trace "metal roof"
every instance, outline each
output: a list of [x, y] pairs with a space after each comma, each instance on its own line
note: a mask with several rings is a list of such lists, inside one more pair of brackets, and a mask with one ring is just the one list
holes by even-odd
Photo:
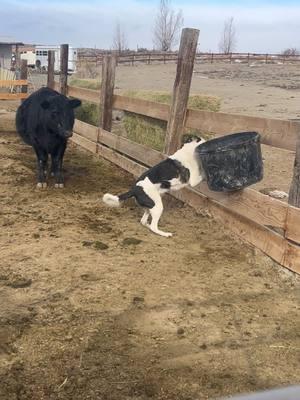
[[9, 36], [0, 36], [0, 45], [24, 45], [24, 43], [19, 41], [16, 41], [13, 37]]
[[24, 45], [24, 43], [22, 42], [6, 42], [0, 41], [0, 45]]

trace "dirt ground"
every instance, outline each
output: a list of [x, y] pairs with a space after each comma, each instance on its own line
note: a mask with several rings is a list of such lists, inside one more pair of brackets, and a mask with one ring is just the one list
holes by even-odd
[[[300, 119], [300, 65], [254, 64], [249, 66], [244, 64], [195, 64], [191, 88], [191, 94], [204, 94], [217, 96], [221, 98], [221, 111], [226, 112], [265, 117], [285, 119]], [[161, 65], [118, 66], [116, 74], [116, 91], [129, 90], [161, 90], [172, 91], [175, 77], [176, 65], [172, 64]]]
[[35, 190], [35, 160], [31, 149], [21, 143], [15, 134], [0, 135], [0, 232], [1, 254], [0, 281], [0, 400], [136, 400], [157, 399], [200, 400], [286, 385], [299, 382], [299, 278], [278, 266], [259, 252], [233, 238], [217, 223], [206, 216], [197, 215], [193, 210], [174, 200], [169, 200], [161, 222], [162, 227], [175, 233], [172, 239], [162, 238], [151, 233], [137, 222], [142, 213], [132, 202], [119, 209], [106, 208], [99, 200], [104, 192], [118, 193], [127, 189], [133, 178], [113, 165], [73, 147], [68, 148], [65, 165], [66, 189], [53, 189], [53, 181], [46, 191]]
[[[201, 400], [270, 388], [299, 382], [300, 321], [299, 316], [299, 278], [280, 267], [264, 255], [234, 238], [220, 225], [206, 216], [197, 215], [194, 210], [166, 197], [166, 209], [161, 222], [162, 228], [175, 233], [172, 239], [161, 238], [149, 232], [137, 222], [142, 213], [132, 202], [119, 209], [106, 208], [99, 200], [103, 192], [121, 193], [134, 181], [131, 176], [109, 163], [72, 146], [68, 149], [65, 164], [67, 184], [64, 190], [53, 189], [53, 181], [46, 191], [35, 190], [35, 161], [32, 150], [11, 133], [0, 133], [0, 355], [0, 400]], [[221, 111], [288, 119], [300, 119], [300, 67], [275, 65], [249, 67], [245, 65], [196, 64], [191, 92], [221, 96], [222, 102]], [[117, 69], [116, 92], [129, 89], [146, 90], [172, 90], [175, 74], [175, 65], [151, 65], [132, 67], [122, 66]], [[265, 177], [256, 189], [270, 188], [288, 191], [291, 177], [294, 153], [263, 146], [265, 162]], [[0, 127], [10, 126], [10, 116], [0, 111]], [[0, 110], [15, 110], [16, 102], [1, 102]]]

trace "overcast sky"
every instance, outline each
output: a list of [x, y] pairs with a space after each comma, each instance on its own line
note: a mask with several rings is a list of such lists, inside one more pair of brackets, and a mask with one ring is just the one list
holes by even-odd
[[[126, 35], [129, 47], [135, 50], [136, 46], [153, 48], [153, 27], [159, 1], [141, 0], [56, 0], [52, 1], [32, 0], [0, 0], [0, 36], [11, 36], [17, 40], [28, 43], [51, 44], [69, 43], [70, 45], [84, 47], [111, 48], [115, 26], [118, 19]], [[184, 27], [199, 28], [200, 32], [199, 49], [203, 51], [217, 51], [221, 33], [225, 19], [232, 16], [235, 24], [237, 41], [236, 51], [245, 52], [281, 52], [284, 48], [293, 47], [300, 49], [300, 0], [263, 0], [259, 1], [217, 0], [208, 1], [194, 0], [172, 0], [172, 7], [176, 10], [181, 9], [184, 17]]]

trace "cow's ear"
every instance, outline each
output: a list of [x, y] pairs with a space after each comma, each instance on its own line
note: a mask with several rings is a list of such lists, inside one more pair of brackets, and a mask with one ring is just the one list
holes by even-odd
[[41, 103], [41, 107], [44, 109], [48, 109], [50, 106], [50, 105], [49, 101], [45, 100]]
[[81, 100], [77, 99], [72, 99], [70, 100], [69, 101], [69, 105], [72, 107], [70, 108], [75, 108], [80, 106], [81, 104]]

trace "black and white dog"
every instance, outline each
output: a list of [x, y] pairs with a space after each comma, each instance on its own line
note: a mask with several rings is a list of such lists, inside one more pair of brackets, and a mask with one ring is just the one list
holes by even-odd
[[[196, 157], [195, 148], [205, 141], [202, 138], [191, 136], [180, 149], [163, 161], [154, 166], [140, 176], [133, 187], [127, 192], [118, 196], [107, 193], [103, 196], [103, 201], [110, 206], [115, 207], [120, 206], [120, 203], [134, 196], [138, 204], [146, 209], [141, 220], [141, 224], [148, 227], [152, 231], [162, 236], [168, 237], [172, 236], [172, 233], [162, 231], [158, 227], [158, 223], [163, 211], [163, 205], [161, 197], [164, 193], [174, 190], [179, 190], [188, 185], [193, 187], [199, 184], [203, 178], [201, 174], [200, 167]], [[151, 214], [152, 219], [151, 224], [148, 223], [148, 219]]]

